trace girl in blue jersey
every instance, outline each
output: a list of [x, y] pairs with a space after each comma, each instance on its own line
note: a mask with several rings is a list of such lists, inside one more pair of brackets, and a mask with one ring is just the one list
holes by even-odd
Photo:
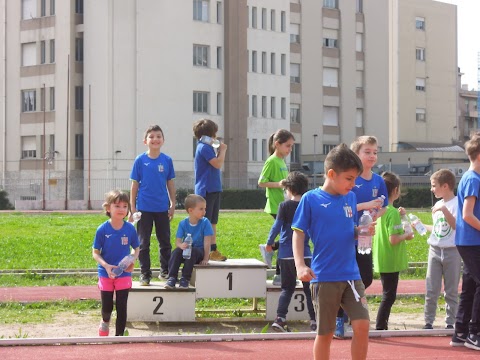
[[129, 290], [132, 285], [131, 273], [134, 267], [134, 262], [122, 273], [118, 277], [112, 272], [123, 258], [131, 253], [131, 247], [134, 251], [133, 253], [135, 261], [139, 253], [139, 242], [135, 228], [132, 224], [124, 220], [128, 215], [130, 210], [128, 194], [118, 190], [114, 190], [106, 194], [106, 199], [103, 207], [109, 219], [98, 227], [95, 235], [92, 252], [92, 256], [98, 264], [98, 275], [99, 277], [98, 286], [101, 292], [102, 311], [102, 319], [99, 328], [99, 336], [109, 336], [109, 326], [114, 303], [113, 301], [114, 291], [116, 294], [116, 312], [117, 314], [115, 336], [123, 336], [126, 324], [127, 314], [127, 303]]

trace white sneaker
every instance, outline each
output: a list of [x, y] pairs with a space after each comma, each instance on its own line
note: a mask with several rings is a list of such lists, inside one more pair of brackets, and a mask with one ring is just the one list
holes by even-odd
[[266, 249], [266, 245], [264, 244], [260, 244], [259, 246], [260, 252], [262, 256], [263, 261], [267, 264], [268, 268], [272, 268], [272, 264], [273, 256], [274, 252], [268, 252]]
[[272, 283], [272, 285], [277, 286], [281, 286], [281, 276], [279, 275], [274, 275]]

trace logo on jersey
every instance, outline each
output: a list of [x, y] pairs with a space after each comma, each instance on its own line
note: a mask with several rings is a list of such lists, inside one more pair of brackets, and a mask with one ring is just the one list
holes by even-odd
[[441, 239], [448, 236], [452, 233], [453, 230], [446, 220], [445, 217], [439, 217], [439, 218], [435, 220], [435, 223], [433, 228], [433, 232], [438, 239]]
[[164, 168], [163, 164], [159, 164], [158, 167], [158, 171], [160, 172], [164, 172]]
[[325, 208], [327, 208], [331, 203], [332, 202], [328, 203], [323, 203], [319, 205], [322, 206]]
[[151, 163], [144, 163], [144, 166], [147, 166]]
[[378, 188], [373, 188], [372, 191], [372, 196], [373, 198], [377, 198], [378, 196]]
[[124, 235], [124, 236], [121, 237], [121, 241], [122, 245], [128, 245], [128, 237]]
[[105, 236], [107, 239], [111, 237], [113, 235], [111, 234], [105, 234]]
[[347, 205], [346, 204], [343, 208], [345, 213], [345, 216], [348, 218], [352, 218], [353, 216], [353, 212], [351, 206]]
[[362, 187], [363, 185], [364, 184], [359, 184], [357, 185], [356, 183], [355, 187], [358, 188]]

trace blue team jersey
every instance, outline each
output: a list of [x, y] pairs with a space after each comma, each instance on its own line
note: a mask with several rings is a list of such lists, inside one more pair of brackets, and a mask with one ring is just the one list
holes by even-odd
[[175, 178], [175, 174], [172, 159], [167, 155], [162, 153], [155, 159], [150, 158], [146, 153], [138, 155], [134, 162], [130, 177], [133, 180], [137, 181], [139, 185], [136, 203], [137, 210], [151, 212], [164, 212], [169, 210], [170, 206], [170, 201], [166, 185], [168, 181]]
[[213, 230], [212, 226], [210, 222], [207, 218], [203, 218], [195, 225], [191, 225], [188, 217], [180, 221], [176, 234], [176, 238], [184, 239], [189, 232], [191, 234], [193, 241], [192, 247], [203, 248], [204, 244], [204, 237], [213, 235]]
[[354, 231], [357, 201], [354, 193], [350, 192], [346, 195], [332, 195], [320, 189], [314, 189], [304, 194], [295, 213], [292, 228], [297, 229], [309, 234], [314, 245], [311, 267], [317, 278], [310, 282], [330, 282], [354, 280], [361, 280], [356, 258]]
[[480, 245], [480, 232], [467, 223], [463, 219], [463, 206], [466, 198], [470, 196], [475, 196], [475, 203], [473, 211], [474, 216], [480, 219], [480, 200], [479, 196], [480, 188], [480, 174], [470, 169], [469, 171], [465, 172], [460, 181], [457, 190], [458, 207], [457, 212], [456, 223], [455, 244], [463, 246], [476, 246]]
[[[385, 196], [383, 207], [388, 206], [388, 194], [386, 186], [384, 181], [382, 177], [378, 174], [372, 173], [372, 177], [369, 181], [365, 179], [360, 176], [356, 177], [355, 186], [352, 190], [356, 195], [357, 203], [361, 203], [368, 202], [372, 200], [376, 199], [381, 196]], [[358, 212], [355, 218], [355, 223], [358, 224], [358, 221], [362, 214], [362, 212]]]
[[209, 163], [213, 158], [216, 158], [216, 154], [214, 148], [210, 145], [198, 141], [194, 161], [195, 185], [195, 194], [205, 197], [207, 193], [222, 192], [221, 175], [220, 169], [216, 168]]
[[[110, 223], [109, 219], [97, 228], [93, 244], [93, 248], [100, 251], [100, 254], [107, 263], [111, 265], [117, 265], [123, 258], [131, 253], [131, 248], [135, 249], [139, 247], [139, 242], [136, 230], [132, 224], [125, 221], [121, 229], [115, 230]], [[108, 277], [108, 274], [104, 267], [98, 264], [98, 277]], [[131, 273], [123, 272], [119, 277], [131, 276]]]

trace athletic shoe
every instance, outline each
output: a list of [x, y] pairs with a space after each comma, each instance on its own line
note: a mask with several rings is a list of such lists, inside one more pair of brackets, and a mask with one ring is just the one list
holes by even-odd
[[311, 320], [310, 323], [310, 327], [311, 331], [316, 332], [317, 328], [317, 324], [315, 320]]
[[336, 326], [335, 331], [333, 337], [336, 339], [344, 339], [345, 337], [344, 333], [345, 331], [344, 327], [345, 323], [345, 319], [342, 315], [342, 317], [336, 317]]
[[186, 279], [182, 277], [180, 280], [179, 285], [179, 289], [185, 290], [189, 288], [189, 281]]
[[143, 274], [140, 276], [139, 282], [141, 286], [148, 286], [150, 285], [151, 277]]
[[98, 329], [98, 332], [99, 336], [108, 336], [109, 334], [109, 322], [105, 322], [102, 320]]
[[480, 336], [475, 334], [469, 334], [464, 344], [465, 346], [465, 347], [479, 351], [480, 351]]
[[454, 329], [454, 326], [449, 324], [448, 323], [445, 327], [445, 329]]
[[268, 268], [272, 268], [272, 263], [274, 251], [270, 252], [266, 251], [266, 245], [264, 244], [260, 244], [259, 247], [262, 258], [265, 264], [267, 264]]
[[176, 286], [177, 279], [173, 277], [170, 277], [167, 281], [165, 285], [163, 286], [167, 289], [175, 289], [175, 284]]
[[160, 279], [168, 279], [168, 271], [164, 270], [163, 272], [162, 270], [158, 277]]
[[272, 325], [273, 330], [274, 330], [278, 332], [291, 332], [287, 325], [286, 320], [283, 319], [279, 317], [277, 317], [274, 321]]
[[273, 278], [272, 285], [277, 286], [281, 286], [281, 275], [276, 274]]
[[455, 332], [451, 339], [450, 344], [450, 346], [455, 347], [461, 347], [465, 346], [465, 341], [467, 340], [468, 334], [466, 333], [459, 333]]
[[218, 250], [213, 250], [215, 251], [210, 252], [209, 256], [209, 260], [216, 261], [224, 261], [228, 258], [227, 257], [222, 255]]
[[434, 329], [433, 328], [432, 324], [426, 323], [422, 329], [430, 330]]

